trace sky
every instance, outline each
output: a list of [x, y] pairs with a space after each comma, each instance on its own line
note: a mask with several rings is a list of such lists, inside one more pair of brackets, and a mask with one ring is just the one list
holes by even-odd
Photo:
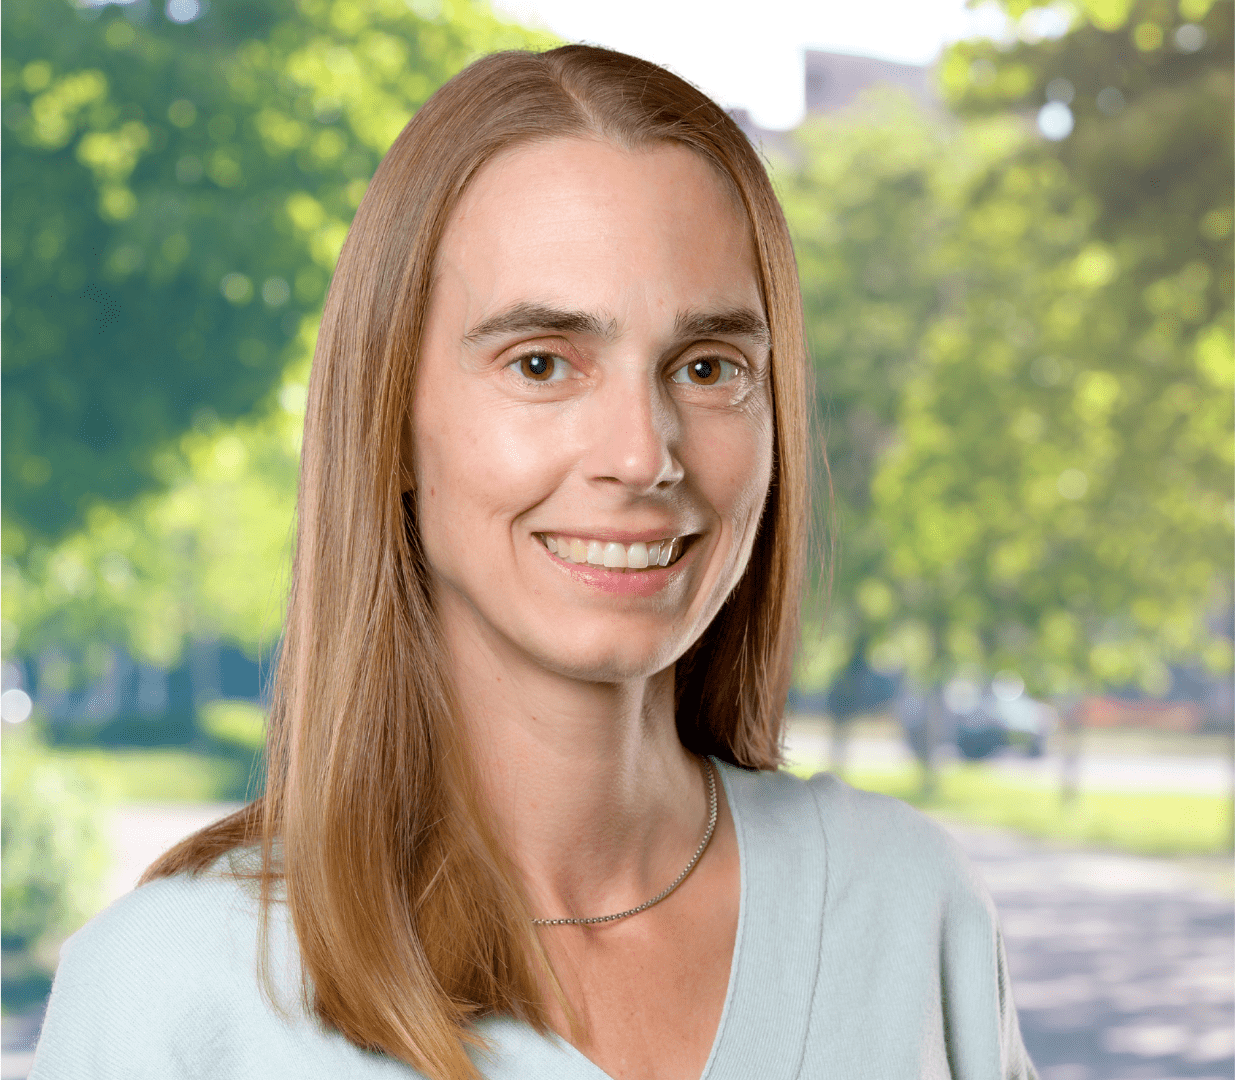
[[944, 44], [970, 36], [997, 36], [1002, 19], [991, 6], [967, 11], [964, 0], [757, 0], [546, 0], [492, 0], [497, 11], [522, 24], [546, 27], [566, 40], [591, 42], [635, 54], [668, 67], [702, 88], [727, 108], [745, 107], [763, 128], [783, 129], [795, 126], [803, 116], [803, 50], [808, 47], [920, 64], [932, 62]]

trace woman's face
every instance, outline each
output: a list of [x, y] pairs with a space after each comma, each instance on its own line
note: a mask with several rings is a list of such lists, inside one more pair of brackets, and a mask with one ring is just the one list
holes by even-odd
[[415, 392], [412, 441], [418, 524], [439, 610], [454, 648], [477, 646], [576, 677], [605, 682], [649, 676], [671, 664], [701, 635], [745, 570], [770, 482], [773, 440], [768, 333], [747, 220], [733, 193], [701, 157], [677, 145], [632, 152], [598, 141], [563, 139], [515, 148], [483, 167], [460, 202], [441, 242]]

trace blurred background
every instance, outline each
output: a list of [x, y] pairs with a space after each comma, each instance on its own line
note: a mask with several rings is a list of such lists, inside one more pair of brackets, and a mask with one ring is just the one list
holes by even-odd
[[262, 687], [279, 642], [306, 382], [324, 292], [352, 215], [382, 154], [416, 108], [466, 62], [495, 49], [591, 40], [667, 64], [717, 97], [765, 155], [795, 238], [829, 468], [818, 472], [823, 541], [808, 596], [786, 756], [804, 774], [831, 767], [855, 784], [906, 798], [946, 822], [977, 862], [999, 902], [1026, 1039], [1045, 1080], [1232, 1076], [1232, 783], [1235, 761], [1232, 709], [1232, 0], [888, 1], [879, 4], [483, 2], [472, 0], [139, 0], [124, 5], [9, 0], [3, 11], [3, 697], [3, 1077], [25, 1076], [60, 942], [174, 841], [261, 790]]

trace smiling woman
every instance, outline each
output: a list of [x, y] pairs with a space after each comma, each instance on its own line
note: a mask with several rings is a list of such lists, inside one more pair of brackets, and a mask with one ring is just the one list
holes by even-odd
[[[441, 240], [410, 424], [419, 530], [450, 654], [478, 657], [513, 645], [540, 669], [549, 668], [595, 682], [670, 676], [674, 662], [701, 636], [745, 570], [769, 487], [773, 444], [769, 344], [755, 254], [742, 206], [699, 153], [674, 144], [627, 149], [592, 137], [519, 145], [487, 164], [461, 200]], [[655, 570], [645, 553], [649, 544], [658, 552]], [[632, 552], [643, 573], [628, 574]]]
[[390, 148], [359, 209], [330, 289], [315, 357], [305, 429], [296, 562], [269, 736], [266, 793], [238, 814], [190, 838], [149, 869], [144, 883], [65, 946], [34, 1076], [372, 1076], [590, 1078], [1028, 1076], [990, 902], [942, 833], [900, 803], [854, 792], [828, 776], [803, 783], [777, 770], [806, 546], [809, 387], [792, 246], [765, 171], [738, 128], [714, 103], [665, 70], [622, 54], [577, 45], [542, 54], [506, 53], [481, 59], [437, 92]]

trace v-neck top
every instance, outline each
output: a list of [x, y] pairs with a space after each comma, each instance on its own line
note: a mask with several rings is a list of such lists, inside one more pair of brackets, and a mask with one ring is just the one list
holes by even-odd
[[[717, 761], [736, 830], [740, 864], [740, 913], [725, 1005], [701, 1080], [946, 1080], [1030, 1080], [1035, 1076], [1020, 1037], [995, 911], [982, 883], [945, 830], [898, 800], [856, 790], [827, 773], [804, 781], [784, 772], [750, 772]], [[422, 1075], [396, 1059], [359, 1049], [307, 1012], [301, 1000], [294, 938], [287, 917], [272, 916], [268, 944], [276, 1001], [264, 995], [257, 975], [258, 909], [251, 886], [223, 872], [160, 879], [123, 897], [65, 942], [30, 1080], [178, 1080], [191, 1078], [319, 1080], [415, 1080]], [[475, 1026], [490, 1048], [473, 1056], [486, 1080], [609, 1080], [608, 1075], [570, 1044], [508, 1017], [488, 1017]]]

